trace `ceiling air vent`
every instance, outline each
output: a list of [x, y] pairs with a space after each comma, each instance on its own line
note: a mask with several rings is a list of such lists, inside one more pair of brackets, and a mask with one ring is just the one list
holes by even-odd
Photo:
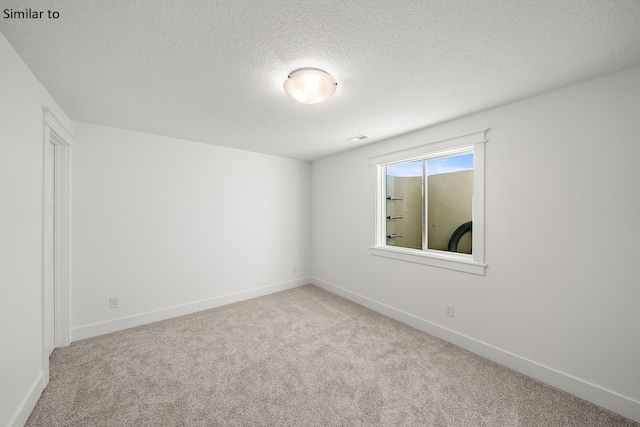
[[346, 140], [348, 142], [355, 142], [363, 140], [368, 138], [368, 136], [363, 134], [361, 134], [356, 136], [355, 136]]

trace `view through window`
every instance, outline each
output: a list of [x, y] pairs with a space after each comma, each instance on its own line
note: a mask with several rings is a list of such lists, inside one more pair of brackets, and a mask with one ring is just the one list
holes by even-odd
[[385, 165], [386, 198], [386, 245], [422, 250], [426, 249], [471, 254], [473, 210], [473, 150], [465, 152]]

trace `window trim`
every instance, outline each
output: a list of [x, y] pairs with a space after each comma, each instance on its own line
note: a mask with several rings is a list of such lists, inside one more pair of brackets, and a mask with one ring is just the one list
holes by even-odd
[[[469, 133], [434, 141], [425, 144], [391, 152], [370, 156], [370, 166], [374, 166], [376, 177], [376, 201], [375, 236], [374, 245], [370, 247], [370, 254], [377, 256], [455, 270], [484, 276], [486, 267], [484, 245], [485, 236], [484, 217], [485, 182], [485, 148], [487, 128]], [[460, 254], [434, 250], [420, 250], [386, 245], [385, 223], [385, 203], [386, 205], [384, 166], [395, 163], [442, 156], [450, 153], [454, 154], [468, 148], [472, 148], [474, 156], [473, 183], [473, 228], [472, 255]]]

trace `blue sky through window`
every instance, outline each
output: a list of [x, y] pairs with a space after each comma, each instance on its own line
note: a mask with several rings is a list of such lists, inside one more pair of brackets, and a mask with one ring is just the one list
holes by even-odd
[[[427, 160], [427, 175], [431, 175], [454, 172], [473, 169], [473, 153], [458, 155]], [[408, 162], [388, 165], [386, 168], [386, 174], [390, 176], [403, 177], [413, 177], [422, 175], [422, 160]]]

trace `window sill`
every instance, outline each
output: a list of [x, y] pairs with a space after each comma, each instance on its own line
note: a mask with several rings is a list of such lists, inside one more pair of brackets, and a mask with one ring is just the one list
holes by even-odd
[[449, 253], [436, 253], [393, 247], [380, 247], [372, 246], [370, 250], [371, 255], [384, 257], [403, 261], [416, 263], [459, 271], [479, 275], [485, 275], [486, 264], [474, 262], [470, 259], [470, 256], [461, 255], [457, 255]]

